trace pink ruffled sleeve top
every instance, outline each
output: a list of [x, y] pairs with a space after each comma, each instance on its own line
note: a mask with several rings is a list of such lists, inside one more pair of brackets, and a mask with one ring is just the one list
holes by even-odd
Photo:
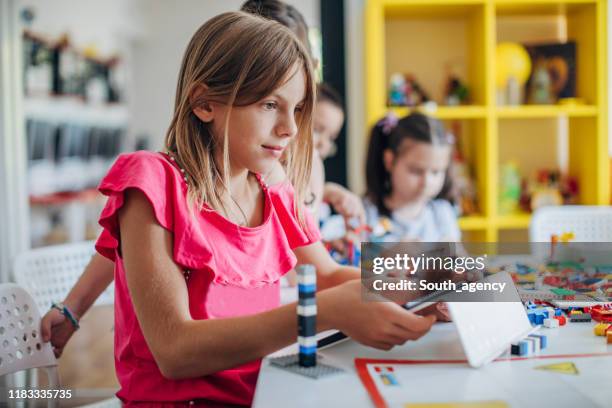
[[255, 314], [278, 307], [280, 302], [279, 278], [295, 266], [296, 259], [292, 249], [312, 243], [319, 239], [318, 230], [305, 211], [307, 229], [302, 228], [294, 210], [294, 193], [291, 184], [286, 182], [269, 188], [261, 181], [265, 199], [264, 219], [261, 225], [254, 227], [238, 226], [208, 207], [196, 212], [195, 219], [190, 212], [187, 201], [187, 186], [178, 167], [166, 154], [141, 151], [119, 156], [98, 188], [108, 199], [99, 221], [104, 230], [96, 244], [98, 252], [115, 262], [115, 362], [117, 375], [121, 388], [117, 395], [126, 402], [149, 402], [204, 400], [212, 403], [247, 405], [251, 403], [261, 361], [256, 361], [211, 375], [192, 379], [172, 380], [163, 377], [147, 345], [136, 316], [127, 287], [124, 267], [119, 250], [120, 240], [118, 211], [124, 203], [125, 191], [130, 188], [138, 189], [149, 199], [158, 223], [173, 234], [173, 260], [185, 272], [191, 318], [196, 319], [215, 319]]

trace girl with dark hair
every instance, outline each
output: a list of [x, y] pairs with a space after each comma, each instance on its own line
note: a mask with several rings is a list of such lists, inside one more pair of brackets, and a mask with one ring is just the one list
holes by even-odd
[[366, 167], [366, 176], [367, 190], [365, 202], [368, 224], [374, 227], [382, 224], [386, 225], [386, 233], [382, 239], [388, 241], [418, 240], [423, 241], [459, 241], [461, 237], [453, 202], [450, 169], [453, 136], [446, 132], [441, 122], [419, 113], [413, 113], [400, 119], [390, 114], [376, 124], [371, 131]]

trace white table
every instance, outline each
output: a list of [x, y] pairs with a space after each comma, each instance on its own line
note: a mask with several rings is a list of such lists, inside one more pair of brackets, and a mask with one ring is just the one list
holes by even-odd
[[[263, 362], [257, 385], [253, 406], [257, 408], [292, 407], [372, 407], [373, 405], [354, 368], [354, 359], [358, 357], [396, 359], [465, 359], [456, 330], [452, 323], [437, 323], [428, 334], [416, 342], [411, 342], [387, 352], [365, 347], [353, 341], [347, 341], [319, 351], [322, 361], [334, 366], [344, 368], [346, 373], [318, 380], [313, 380], [270, 365], [267, 357]], [[558, 329], [541, 329], [548, 337], [548, 348], [542, 351], [542, 355], [612, 352], [612, 345], [608, 346], [605, 339], [594, 335], [593, 330], [594, 323], [570, 323]], [[272, 355], [277, 356], [296, 352], [298, 346], [292, 345]], [[601, 374], [611, 377], [611, 389], [600, 391], [609, 392], [612, 407], [612, 370]], [[440, 392], [440, 388], [432, 385], [431, 393], [433, 401]]]

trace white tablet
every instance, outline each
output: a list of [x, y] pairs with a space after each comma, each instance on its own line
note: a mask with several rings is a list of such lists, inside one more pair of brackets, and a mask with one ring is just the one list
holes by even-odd
[[448, 302], [448, 307], [455, 325], [459, 334], [462, 345], [470, 366], [479, 367], [490, 362], [508, 350], [511, 344], [524, 338], [537, 328], [532, 327], [528, 319], [526, 312], [510, 275], [506, 272], [500, 272], [484, 278], [484, 282], [506, 283], [502, 301], [502, 295], [490, 295], [486, 302]]

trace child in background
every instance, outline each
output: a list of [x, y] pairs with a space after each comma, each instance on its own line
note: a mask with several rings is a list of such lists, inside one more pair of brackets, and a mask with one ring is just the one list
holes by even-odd
[[[330, 204], [334, 210], [348, 221], [352, 218], [357, 218], [360, 224], [365, 222], [365, 214], [361, 200], [357, 195], [337, 183], [325, 182], [325, 175], [323, 161], [335, 153], [334, 141], [338, 136], [344, 121], [344, 113], [341, 99], [337, 92], [329, 86], [324, 84], [319, 84], [317, 88], [317, 100], [313, 122], [315, 145], [310, 187], [305, 200], [305, 205], [311, 212], [316, 221], [321, 217], [321, 202]], [[241, 10], [277, 21], [290, 29], [306, 47], [316, 68], [318, 61], [313, 58], [308, 36], [308, 26], [302, 14], [293, 6], [278, 0], [248, 0], [242, 5]]]
[[[336, 149], [335, 142], [342, 128], [344, 121], [344, 112], [341, 97], [332, 87], [324, 83], [320, 83], [317, 88], [317, 101], [313, 121], [315, 148], [323, 160], [334, 155]], [[365, 223], [365, 211], [361, 200], [358, 196], [337, 183], [325, 182], [323, 190], [323, 202], [328, 204], [348, 222], [354, 217], [359, 225]], [[325, 218], [329, 210], [320, 209], [320, 218]]]
[[419, 113], [413, 113], [400, 119], [390, 114], [376, 124], [372, 130], [367, 154], [366, 173], [367, 190], [365, 202], [367, 222], [373, 229], [375, 234], [382, 229], [386, 232], [377, 239], [385, 241], [412, 241], [416, 240], [428, 242], [440, 241], [457, 242], [461, 237], [453, 202], [450, 172], [451, 153], [453, 142], [453, 136], [446, 132], [441, 122]]
[[[318, 240], [316, 228], [302, 206], [312, 155], [311, 116], [314, 103], [314, 82], [309, 55], [290, 31], [274, 22], [240, 12], [221, 14], [204, 24], [194, 35], [187, 48], [179, 76], [174, 116], [166, 137], [167, 153], [138, 152], [120, 156], [99, 187], [109, 198], [100, 220], [105, 230], [97, 242], [97, 250], [114, 264], [115, 284], [115, 364], [121, 388], [118, 395], [125, 403], [189, 403], [250, 405], [262, 357], [293, 342], [297, 331], [295, 304], [279, 307], [278, 279], [298, 262], [313, 264], [317, 269], [318, 329], [338, 328], [360, 342], [385, 349], [426, 334], [436, 318], [417, 316], [390, 302], [362, 302], [359, 270], [335, 264]], [[279, 165], [282, 155], [288, 166]]]

